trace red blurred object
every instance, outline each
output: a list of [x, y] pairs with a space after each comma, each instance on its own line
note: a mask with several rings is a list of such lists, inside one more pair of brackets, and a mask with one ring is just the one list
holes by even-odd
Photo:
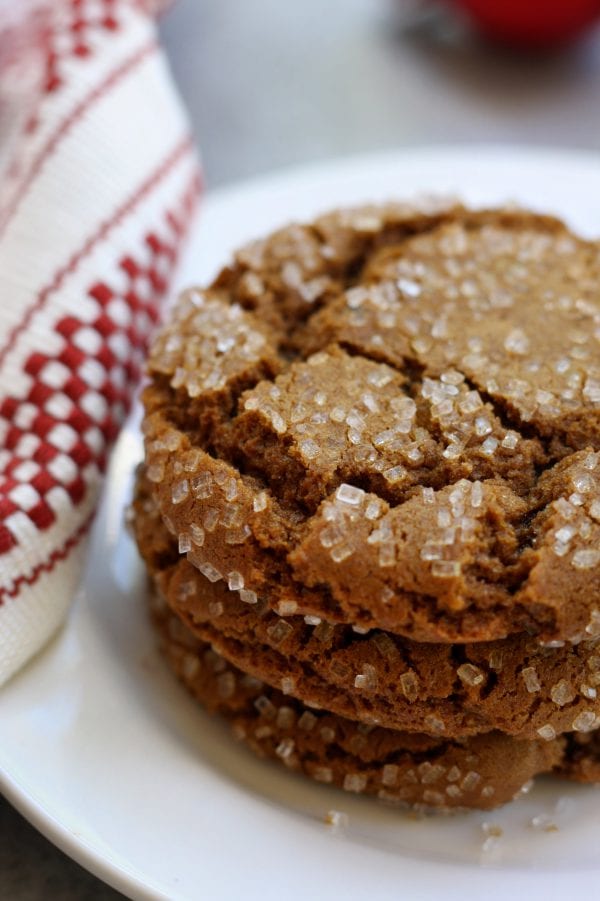
[[571, 41], [580, 35], [600, 17], [600, 0], [451, 0], [451, 2], [465, 10], [487, 36], [501, 42], [524, 47], [539, 48], [555, 46]]

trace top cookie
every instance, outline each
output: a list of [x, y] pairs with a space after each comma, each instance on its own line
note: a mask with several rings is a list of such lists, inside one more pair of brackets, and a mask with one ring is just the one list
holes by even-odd
[[147, 473], [166, 524], [179, 537], [180, 549], [211, 580], [222, 578], [249, 603], [261, 596], [281, 615], [295, 613], [392, 631], [420, 641], [480, 641], [528, 630], [544, 641], [579, 640], [600, 633], [600, 282], [600, 246], [575, 237], [556, 219], [517, 211], [470, 211], [458, 206], [423, 213], [399, 203], [329, 214], [306, 226], [293, 225], [239, 251], [208, 289], [187, 291], [156, 340], [149, 360], [150, 385], [144, 390]]

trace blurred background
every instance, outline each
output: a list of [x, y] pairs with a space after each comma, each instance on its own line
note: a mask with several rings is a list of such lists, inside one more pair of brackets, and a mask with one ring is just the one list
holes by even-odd
[[[202, 149], [208, 189], [277, 168], [339, 156], [425, 144], [481, 142], [535, 144], [600, 150], [600, 33], [596, 27], [600, 0], [368, 0], [178, 0], [161, 22], [162, 37]], [[0, 898], [23, 901], [53, 898], [62, 901], [107, 901], [122, 897], [67, 859], [0, 799]]]
[[[567, 38], [600, 10], [600, 0], [461, 0], [433, 3], [426, 0], [243, 0], [178, 0], [163, 21], [162, 32], [174, 71], [201, 144], [209, 187], [286, 166], [337, 156], [426, 143], [503, 142], [600, 148], [600, 42], [597, 29], [589, 27], [571, 44]], [[505, 38], [504, 44], [481, 38], [462, 5], [478, 10], [476, 20], [497, 10], [492, 33]]]

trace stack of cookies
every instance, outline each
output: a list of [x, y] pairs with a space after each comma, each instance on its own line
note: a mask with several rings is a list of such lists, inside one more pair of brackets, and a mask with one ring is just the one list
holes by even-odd
[[134, 510], [136, 539], [155, 588], [152, 609], [166, 655], [180, 679], [204, 705], [230, 719], [236, 737], [258, 752], [323, 782], [397, 802], [434, 808], [492, 808], [525, 791], [536, 774], [551, 772], [583, 782], [600, 780], [600, 513], [600, 246], [577, 238], [557, 219], [513, 210], [471, 211], [459, 206], [391, 204], [330, 213], [307, 225], [293, 225], [240, 250], [209, 288], [185, 292], [152, 348], [144, 396], [145, 460], [138, 479]]

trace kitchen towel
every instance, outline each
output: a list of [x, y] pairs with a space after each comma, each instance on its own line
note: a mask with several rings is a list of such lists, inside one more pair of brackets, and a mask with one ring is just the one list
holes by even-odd
[[146, 344], [156, 322], [200, 192], [200, 168], [190, 129], [157, 39], [157, 4], [138, 0], [22, 0], [0, 4], [0, 685], [37, 652], [64, 621], [81, 575], [88, 534], [109, 452], [139, 380]]

